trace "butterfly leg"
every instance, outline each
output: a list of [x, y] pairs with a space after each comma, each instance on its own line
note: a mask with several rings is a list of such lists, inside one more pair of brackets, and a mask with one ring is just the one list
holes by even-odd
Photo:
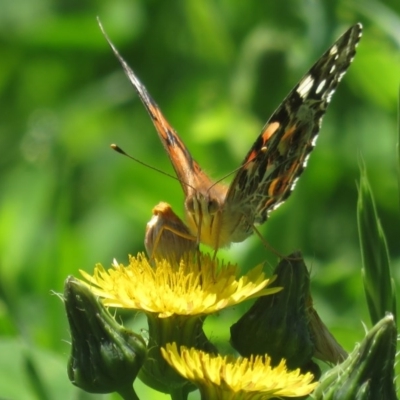
[[268, 242], [262, 235], [260, 231], [257, 229], [255, 225], [254, 224], [252, 228], [254, 232], [258, 237], [259, 237], [265, 248], [266, 248], [281, 259], [294, 260], [298, 260], [296, 259], [292, 259], [287, 257], [283, 255], [272, 246]]

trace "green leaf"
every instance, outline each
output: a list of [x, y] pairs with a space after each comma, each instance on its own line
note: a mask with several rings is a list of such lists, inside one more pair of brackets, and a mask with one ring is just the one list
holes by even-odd
[[361, 164], [360, 169], [361, 174], [359, 186], [359, 192], [357, 208], [358, 226], [363, 267], [362, 271], [364, 288], [366, 296], [372, 323], [374, 324], [384, 317], [387, 312], [391, 312], [396, 319], [396, 303], [394, 283], [390, 270], [389, 256], [385, 236], [379, 219], [377, 214], [374, 200], [367, 176], [365, 166]]

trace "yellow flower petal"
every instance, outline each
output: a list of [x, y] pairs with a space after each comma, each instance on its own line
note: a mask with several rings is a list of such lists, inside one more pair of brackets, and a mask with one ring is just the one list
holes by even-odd
[[108, 306], [142, 310], [146, 312], [157, 313], [160, 318], [168, 317], [174, 314], [181, 315], [196, 315], [213, 313], [231, 305], [237, 304], [247, 299], [277, 292], [282, 288], [264, 289], [274, 279], [266, 279], [261, 266], [255, 268], [245, 275], [237, 279], [238, 267], [231, 264], [224, 265], [206, 255], [202, 256], [197, 260], [186, 262], [181, 262], [179, 266], [169, 264], [166, 260], [154, 262], [156, 266], [152, 267], [144, 255], [140, 254], [136, 257], [130, 257], [130, 264], [126, 267], [114, 261], [112, 269], [105, 270], [100, 264], [96, 266], [93, 276], [81, 271], [94, 293], [104, 299], [104, 304]]
[[[267, 355], [235, 359], [230, 356], [211, 355], [202, 351], [187, 348], [182, 346], [179, 353], [175, 342], [161, 349], [162, 355], [166, 360], [178, 373], [198, 386], [202, 393], [215, 393], [219, 390], [224, 393], [241, 394], [240, 398], [263, 399], [269, 399], [277, 396], [290, 397], [300, 397], [311, 393], [318, 383], [311, 383], [314, 378], [311, 373], [301, 374], [299, 369], [292, 371], [287, 371], [285, 360], [283, 360], [275, 367], [271, 367], [271, 360]], [[231, 398], [221, 394], [221, 398]]]

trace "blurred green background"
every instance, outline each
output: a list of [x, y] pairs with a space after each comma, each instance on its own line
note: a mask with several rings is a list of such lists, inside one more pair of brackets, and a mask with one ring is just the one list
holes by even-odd
[[[114, 396], [90, 396], [76, 389], [67, 381], [66, 366], [69, 353], [69, 333], [60, 293], [67, 275], [79, 276], [79, 268], [91, 272], [97, 261], [108, 267], [114, 257], [126, 263], [128, 255], [143, 251], [144, 230], [153, 206], [162, 200], [171, 203], [177, 213], [183, 217], [183, 195], [179, 183], [116, 154], [108, 146], [115, 142], [137, 158], [157, 168], [174, 173], [151, 122], [97, 26], [98, 15], [110, 37], [182, 137], [196, 159], [215, 180], [237, 168], [270, 115], [310, 66], [352, 23], [363, 22], [365, 32], [353, 64], [340, 85], [325, 118], [317, 146], [291, 198], [273, 214], [261, 230], [268, 243], [282, 255], [301, 248], [311, 271], [315, 309], [348, 352], [364, 335], [363, 323], [370, 326], [361, 280], [361, 264], [356, 226], [356, 185], [359, 159], [365, 160], [383, 226], [386, 233], [396, 281], [400, 280], [400, 220], [396, 157], [397, 107], [400, 70], [400, 1], [280, 1], [188, 0], [184, 1], [130, 0], [94, 1], [0, 0], [0, 400], [118, 398]], [[245, 269], [264, 261], [270, 270], [278, 258], [255, 237], [221, 252], [220, 256], [237, 262]], [[245, 309], [238, 307], [210, 319], [206, 327], [213, 340], [225, 347], [229, 338], [229, 327]], [[148, 392], [138, 383], [138, 392], [143, 398], [164, 399], [169, 397]], [[125, 322], [139, 330], [147, 326], [141, 317]], [[37, 373], [45, 391], [34, 389], [32, 374]]]

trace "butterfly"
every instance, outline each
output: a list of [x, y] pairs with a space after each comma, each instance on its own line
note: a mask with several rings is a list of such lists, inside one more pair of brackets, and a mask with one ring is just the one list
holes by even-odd
[[269, 119], [247, 154], [229, 186], [213, 182], [193, 158], [185, 144], [163, 115], [160, 109], [138, 78], [120, 55], [101, 27], [108, 42], [149, 114], [181, 184], [185, 197], [185, 208], [186, 224], [169, 208], [162, 205], [154, 215], [155, 219], [147, 228], [148, 243], [153, 247], [154, 241], [161, 242], [165, 239], [167, 248], [169, 239], [165, 236], [168, 231], [182, 237], [188, 247], [195, 247], [200, 242], [209, 246], [215, 250], [228, 246], [234, 242], [242, 242], [253, 233], [256, 225], [263, 224], [272, 212], [288, 198], [305, 167], [309, 156], [315, 145], [323, 117], [337, 86], [353, 60], [356, 48], [362, 34], [362, 25], [358, 23], [347, 30], [317, 61], [290, 92]]

